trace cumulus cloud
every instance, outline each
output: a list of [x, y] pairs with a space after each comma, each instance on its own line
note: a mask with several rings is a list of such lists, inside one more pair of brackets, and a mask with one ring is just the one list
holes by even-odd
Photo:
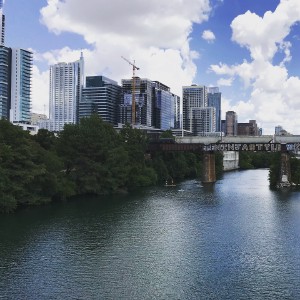
[[[251, 61], [245, 61], [240, 64], [233, 65], [229, 65], [222, 63], [210, 66], [210, 70], [216, 74], [222, 76], [230, 76], [230, 78], [240, 78], [244, 83], [246, 87], [250, 87], [252, 90], [250, 99], [242, 101], [235, 107], [240, 116], [240, 111], [247, 112], [253, 112], [252, 116], [262, 123], [268, 134], [273, 133], [275, 125], [280, 124], [284, 124], [285, 129], [295, 133], [299, 132], [300, 122], [299, 116], [300, 112], [300, 81], [299, 77], [289, 77], [287, 63], [292, 61], [291, 51], [292, 43], [287, 40], [292, 27], [295, 23], [300, 21], [300, 6], [298, 0], [281, 0], [281, 1], [274, 12], [268, 11], [261, 17], [249, 11], [242, 15], [237, 16], [231, 23], [232, 33], [232, 40], [241, 46], [245, 47], [249, 50], [251, 57]], [[283, 53], [284, 57], [278, 65], [273, 64], [274, 56], [279, 53]]]
[[216, 40], [214, 33], [212, 31], [208, 30], [204, 30], [202, 34], [202, 38], [208, 42], [210, 43], [214, 42], [215, 38]]
[[33, 78], [34, 78], [32, 86], [32, 97], [34, 100], [32, 104], [32, 111], [42, 113], [48, 115], [49, 107], [49, 71], [45, 71], [43, 72], [38, 69], [36, 65], [33, 66], [32, 74]]
[[218, 80], [217, 83], [218, 86], [231, 86], [233, 81], [233, 78], [222, 78]]
[[[136, 63], [140, 68], [136, 75], [142, 77], [160, 81], [171, 87], [172, 91], [180, 96], [182, 92], [182, 86], [191, 84], [196, 73], [196, 66], [193, 60], [198, 57], [198, 53], [190, 49], [189, 38], [193, 23], [200, 23], [207, 20], [211, 8], [208, 0], [190, 0], [188, 6], [181, 0], [153, 0], [150, 6], [148, 2], [137, 0], [126, 1], [120, 0], [109, 1], [103, 0], [89, 0], [82, 6], [82, 0], [47, 0], [47, 5], [41, 9], [40, 21], [52, 32], [58, 35], [64, 32], [71, 32], [82, 36], [88, 45], [87, 49], [83, 49], [85, 64], [86, 75], [92, 75], [99, 74], [107, 76], [119, 82], [123, 78], [128, 78], [132, 76], [132, 70], [129, 64], [122, 60], [121, 55]], [[80, 56], [80, 49], [71, 49], [66, 47], [62, 49], [53, 49], [45, 53], [36, 54], [36, 60], [46, 62], [50, 65], [63, 61], [69, 62], [78, 60]], [[34, 80], [38, 80], [40, 74], [36, 71], [33, 75]], [[34, 98], [33, 102], [39, 100]]]

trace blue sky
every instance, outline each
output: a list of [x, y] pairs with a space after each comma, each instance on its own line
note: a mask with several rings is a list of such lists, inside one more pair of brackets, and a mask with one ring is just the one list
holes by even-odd
[[287, 130], [295, 134], [300, 132], [300, 0], [294, 0], [171, 0], [152, 0], [151, 3], [140, 0], [85, 0], [82, 6], [83, 0], [6, 0], [4, 4], [4, 13], [6, 17], [6, 46], [13, 47], [29, 48], [34, 51], [33, 88], [33, 111], [43, 113], [48, 111], [49, 65], [62, 61], [68, 62], [78, 60], [82, 48], [86, 64], [86, 75], [102, 74], [118, 81], [132, 76], [130, 66], [120, 57], [123, 56], [135, 61], [140, 68], [138, 76], [160, 81], [170, 86], [172, 91], [181, 96], [182, 86], [194, 83], [209, 86], [218, 86], [222, 94], [222, 114], [229, 110], [237, 111], [240, 122], [246, 122], [255, 118], [265, 134], [273, 134], [275, 125], [281, 125]]

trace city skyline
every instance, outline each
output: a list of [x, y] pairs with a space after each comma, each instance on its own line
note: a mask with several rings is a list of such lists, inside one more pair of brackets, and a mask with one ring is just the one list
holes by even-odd
[[114, 79], [120, 84], [122, 78], [130, 78], [132, 74], [130, 66], [121, 59], [122, 55], [130, 60], [134, 60], [140, 69], [136, 76], [159, 81], [169, 86], [174, 93], [182, 97], [182, 86], [194, 83], [207, 86], [218, 86], [222, 95], [222, 120], [228, 110], [236, 111], [241, 122], [256, 119], [264, 134], [273, 134], [275, 126], [280, 125], [290, 132], [297, 133], [300, 123], [299, 116], [300, 90], [300, 57], [295, 54], [300, 51], [300, 2], [295, 0], [252, 1], [191, 0], [188, 6], [179, 1], [154, 1], [151, 6], [137, 0], [133, 0], [130, 4], [119, 1], [113, 2], [88, 0], [83, 8], [78, 0], [67, 0], [63, 3], [57, 0], [32, 2], [11, 0], [6, 0], [3, 9], [6, 19], [6, 47], [32, 48], [34, 54], [33, 81], [33, 112], [48, 113], [49, 99], [49, 66], [59, 62], [70, 62], [78, 60], [82, 49], [86, 63], [86, 75], [102, 75]]

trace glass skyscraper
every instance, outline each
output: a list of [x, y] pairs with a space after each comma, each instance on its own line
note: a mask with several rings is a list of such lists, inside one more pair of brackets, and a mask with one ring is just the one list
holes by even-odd
[[122, 88], [114, 81], [106, 77], [102, 76], [86, 76], [86, 86], [82, 90], [82, 96], [79, 103], [79, 118], [88, 117], [95, 113], [101, 117], [105, 121], [116, 126], [118, 122], [118, 110], [121, 98]]
[[8, 120], [9, 120], [9, 115], [10, 111], [9, 111], [11, 103], [11, 49], [3, 46], [0, 46], [0, 118], [4, 118]]
[[31, 115], [31, 89], [32, 73], [33, 55], [30, 51], [22, 49], [12, 49], [11, 62], [11, 92], [10, 115], [10, 121], [14, 123], [18, 122], [23, 123], [30, 123]]
[[212, 87], [208, 88], [208, 107], [214, 107], [216, 110], [216, 130], [217, 132], [221, 132], [221, 94], [218, 87]]
[[175, 127], [178, 115], [176, 114], [177, 102], [179, 97], [171, 93], [169, 87], [155, 80], [152, 84], [152, 92], [153, 114], [153, 119], [152, 123], [154, 127], [164, 130], [168, 130]]

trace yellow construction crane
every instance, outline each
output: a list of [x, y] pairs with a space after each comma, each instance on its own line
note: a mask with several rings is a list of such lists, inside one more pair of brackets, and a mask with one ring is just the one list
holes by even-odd
[[132, 80], [132, 125], [135, 125], [136, 112], [135, 111], [135, 70], [139, 70], [140, 68], [135, 65], [135, 61], [133, 61], [133, 63], [124, 57], [122, 55], [121, 57], [132, 66], [133, 73]]

